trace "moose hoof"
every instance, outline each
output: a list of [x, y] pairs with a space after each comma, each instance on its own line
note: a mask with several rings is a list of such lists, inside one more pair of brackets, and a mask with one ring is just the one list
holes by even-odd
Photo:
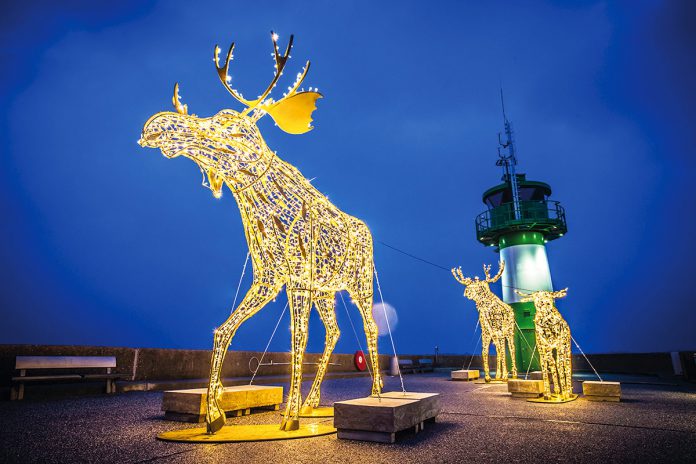
[[226, 421], [226, 417], [224, 413], [223, 413], [211, 422], [207, 422], [207, 433], [210, 434], [214, 434], [218, 431], [225, 425]]
[[287, 431], [299, 430], [299, 424], [300, 426], [299, 420], [295, 419], [288, 419], [290, 420], [285, 420], [281, 423], [280, 430]]

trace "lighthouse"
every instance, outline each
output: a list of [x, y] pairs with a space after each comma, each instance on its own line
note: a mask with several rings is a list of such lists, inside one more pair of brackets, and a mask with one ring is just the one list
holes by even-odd
[[535, 333], [534, 324], [535, 308], [533, 302], [520, 302], [520, 296], [515, 293], [515, 289], [527, 292], [541, 290], [554, 290], [547, 255], [546, 243], [564, 236], [567, 231], [565, 211], [559, 202], [548, 199], [552, 192], [550, 185], [544, 182], [528, 180], [525, 174], [516, 173], [517, 161], [512, 127], [505, 113], [503, 96], [501, 88], [501, 99], [504, 123], [505, 139], [499, 134], [498, 160], [495, 164], [503, 169], [502, 183], [494, 186], [484, 192], [482, 198], [487, 210], [477, 216], [475, 222], [477, 240], [484, 245], [495, 249], [505, 263], [502, 279], [503, 301], [513, 308], [518, 328], [515, 335], [515, 344], [518, 370], [539, 369], [538, 356], [535, 349]]

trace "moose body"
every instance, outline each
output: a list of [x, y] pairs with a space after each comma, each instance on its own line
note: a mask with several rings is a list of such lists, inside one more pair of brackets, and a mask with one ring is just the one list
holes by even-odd
[[547, 400], [551, 399], [550, 376], [553, 381], [555, 394], [562, 400], [566, 400], [572, 398], [571, 335], [569, 326], [553, 303], [555, 299], [565, 297], [567, 293], [567, 288], [556, 292], [546, 291], [539, 291], [531, 293], [516, 292], [522, 297], [521, 301], [525, 302], [534, 301], [536, 312], [534, 321], [535, 325], [536, 345], [539, 352], [544, 390], [544, 398]]
[[512, 377], [517, 379], [517, 371], [515, 355], [514, 334], [515, 321], [513, 309], [497, 297], [490, 289], [489, 284], [498, 281], [504, 269], [504, 262], [500, 261], [498, 273], [491, 279], [490, 274], [490, 266], [483, 265], [485, 280], [479, 280], [478, 276], [473, 279], [463, 276], [460, 268], [452, 269], [452, 274], [458, 282], [465, 286], [464, 295], [469, 299], [474, 301], [479, 314], [479, 323], [481, 327], [482, 355], [485, 379], [488, 383], [491, 379], [489, 370], [488, 355], [490, 343], [494, 344], [497, 353], [496, 380], [504, 380], [508, 378], [508, 374], [506, 358], [506, 342], [510, 352]]
[[[293, 134], [310, 131], [311, 114], [320, 95], [316, 92], [296, 92], [309, 67], [309, 61], [285, 96], [278, 101], [266, 98], [282, 72], [290, 53], [292, 38], [284, 54], [278, 54], [277, 36], [273, 34], [276, 75], [266, 91], [255, 101], [246, 100], [229, 85], [228, 66], [232, 59], [233, 43], [223, 66], [219, 65], [219, 47], [214, 54], [220, 81], [234, 97], [248, 107], [242, 113], [226, 109], [209, 118], [199, 118], [188, 114], [187, 106], [181, 104], [176, 84], [173, 102], [177, 111], [157, 113], [146, 122], [140, 142], [143, 146], [159, 148], [168, 159], [183, 155], [196, 163], [207, 178], [209, 187], [217, 198], [221, 195], [223, 186], [227, 185], [238, 205], [253, 266], [253, 283], [245, 296], [226, 321], [215, 330], [206, 416], [208, 432], [213, 434], [224, 425], [226, 417], [219, 404], [223, 389], [220, 376], [225, 354], [238, 327], [266, 305], [285, 287], [291, 312], [292, 352], [290, 392], [280, 429], [294, 430], [299, 427], [298, 413], [319, 406], [321, 384], [334, 347], [340, 335], [335, 316], [335, 292], [347, 290], [362, 316], [374, 373], [372, 393], [379, 394], [382, 386], [378, 365], [377, 342], [378, 330], [372, 316], [373, 288], [373, 246], [370, 231], [364, 223], [338, 209], [290, 164], [282, 160], [268, 148], [256, 125], [257, 119], [268, 113], [280, 128]], [[309, 312], [313, 304], [316, 308], [326, 329], [325, 347], [314, 382], [304, 402], [301, 401], [302, 364], [307, 341]]]

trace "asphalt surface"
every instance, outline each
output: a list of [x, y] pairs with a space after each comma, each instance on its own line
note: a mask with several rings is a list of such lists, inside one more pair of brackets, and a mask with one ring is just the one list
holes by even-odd
[[[406, 390], [441, 393], [443, 412], [419, 434], [403, 432], [395, 445], [339, 440], [333, 435], [307, 439], [252, 443], [196, 444], [163, 442], [154, 438], [158, 433], [197, 425], [165, 421], [160, 410], [162, 392], [132, 392], [123, 394], [51, 399], [27, 399], [21, 402], [0, 401], [0, 462], [124, 462], [128, 463], [149, 462], [197, 463], [218, 462], [253, 463], [335, 463], [520, 462], [696, 462], [696, 386], [692, 384], [663, 385], [622, 384], [623, 398], [622, 403], [598, 403], [582, 399], [559, 405], [532, 403], [509, 397], [505, 385], [491, 385], [449, 381], [448, 374], [405, 375]], [[323, 389], [323, 403], [366, 396], [370, 388], [370, 378], [326, 380]], [[280, 422], [279, 413], [268, 411], [228, 420], [227, 425]], [[401, 390], [398, 378], [385, 378], [385, 391]], [[580, 392], [582, 387], [576, 382], [575, 391]]]

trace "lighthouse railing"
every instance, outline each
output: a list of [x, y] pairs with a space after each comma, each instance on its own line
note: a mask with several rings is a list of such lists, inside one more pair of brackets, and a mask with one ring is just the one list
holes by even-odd
[[503, 229], [509, 229], [516, 230], [552, 227], [562, 234], [567, 230], [565, 212], [559, 201], [547, 201], [520, 201], [518, 209], [516, 209], [514, 203], [506, 203], [483, 212], [476, 217], [476, 230], [479, 237], [483, 234]]

